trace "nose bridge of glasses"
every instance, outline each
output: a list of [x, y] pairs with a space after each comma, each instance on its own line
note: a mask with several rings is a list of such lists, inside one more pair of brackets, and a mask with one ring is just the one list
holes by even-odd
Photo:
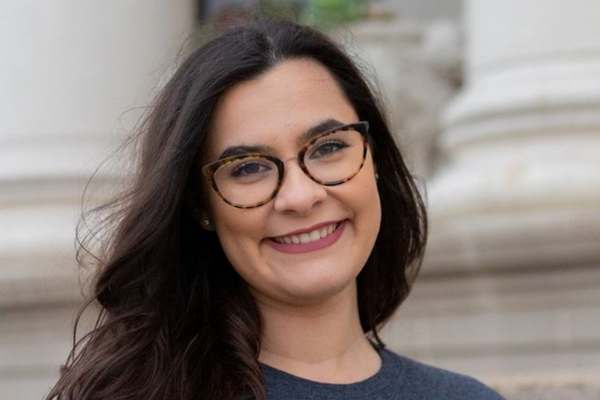
[[297, 155], [288, 157], [288, 158], [283, 159], [280, 161], [285, 164], [292, 160], [297, 160], [299, 163], [300, 161], [298, 153]]
[[305, 175], [312, 180], [313, 180], [310, 174], [307, 170], [303, 160], [302, 159], [304, 152], [300, 152], [294, 156], [291, 156], [284, 159], [281, 159], [282, 165], [284, 166], [283, 177], [284, 181], [287, 174], [287, 171], [289, 171], [289, 167], [286, 167], [288, 166], [290, 161], [296, 160], [297, 166], [303, 173]]
[[[312, 177], [303, 162], [301, 154], [281, 160], [284, 171], [275, 198], [275, 208], [280, 209], [301, 211], [305, 212], [309, 209], [316, 203], [322, 200], [326, 194], [325, 188]], [[288, 163], [295, 159], [297, 163]]]

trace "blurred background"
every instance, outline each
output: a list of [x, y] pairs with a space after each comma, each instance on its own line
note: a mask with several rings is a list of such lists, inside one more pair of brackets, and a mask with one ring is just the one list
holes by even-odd
[[89, 2], [74, 0], [5, 0], [0, 2], [0, 399], [41, 399], [54, 383], [71, 348], [73, 317], [82, 300], [82, 291], [90, 271], [79, 271], [75, 262], [75, 228], [83, 209], [106, 201], [127, 175], [128, 156], [106, 159], [128, 137], [151, 100], [197, 38], [198, 27], [207, 21], [220, 26], [245, 19], [254, 11], [269, 8], [297, 15], [306, 23], [327, 29], [366, 65], [386, 100], [397, 140], [426, 195], [431, 218], [431, 235], [422, 272], [412, 295], [383, 332], [389, 348], [418, 360], [475, 376], [502, 392], [509, 399], [600, 399], [600, 3], [596, 0], [298, 0], [294, 1], [192, 0], [108, 0]]

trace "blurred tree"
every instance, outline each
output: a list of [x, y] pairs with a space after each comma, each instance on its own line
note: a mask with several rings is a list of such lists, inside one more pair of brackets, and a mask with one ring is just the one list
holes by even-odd
[[367, 14], [365, 2], [360, 0], [307, 0], [301, 16], [302, 21], [308, 25], [322, 27], [328, 27], [342, 24], [356, 20], [361, 18]]
[[330, 27], [359, 19], [367, 14], [367, 6], [365, 0], [199, 0], [201, 21], [215, 25], [221, 28], [232, 26], [260, 17], [266, 17], [281, 16], [295, 19], [312, 26], [323, 27]]
[[217, 27], [224, 28], [237, 25], [256, 18], [270, 16], [279, 16], [297, 19], [299, 16], [305, 4], [305, 0], [204, 0], [200, 2], [201, 14], [201, 21], [207, 23], [216, 25]]

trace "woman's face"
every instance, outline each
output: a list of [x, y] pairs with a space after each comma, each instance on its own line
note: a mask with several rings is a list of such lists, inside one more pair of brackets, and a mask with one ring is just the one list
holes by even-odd
[[[345, 124], [359, 121], [358, 116], [327, 69], [311, 59], [296, 59], [282, 62], [257, 78], [237, 85], [226, 92], [217, 105], [203, 158], [205, 164], [217, 160], [226, 149], [237, 146], [269, 147], [273, 156], [285, 160], [285, 174], [281, 188], [276, 197], [264, 205], [250, 209], [239, 209], [226, 204], [207, 184], [205, 190], [209, 193], [207, 214], [232, 265], [248, 284], [257, 301], [293, 304], [312, 304], [354, 289], [356, 277], [368, 259], [379, 230], [381, 214], [380, 201], [375, 179], [374, 167], [370, 151], [360, 172], [349, 181], [337, 186], [326, 187], [314, 182], [302, 171], [294, 157], [305, 143], [301, 139], [303, 133], [327, 120], [335, 120]], [[278, 245], [273, 238], [285, 243], [317, 229], [328, 233], [335, 226], [335, 232], [308, 245]]]

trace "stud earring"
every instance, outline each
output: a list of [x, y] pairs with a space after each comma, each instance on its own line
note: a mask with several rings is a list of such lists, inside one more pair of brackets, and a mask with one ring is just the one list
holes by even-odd
[[379, 180], [379, 176], [378, 173], [375, 173], [375, 179], [378, 180]]
[[210, 221], [207, 219], [206, 219], [203, 221], [205, 226], [208, 227], [210, 226]]

